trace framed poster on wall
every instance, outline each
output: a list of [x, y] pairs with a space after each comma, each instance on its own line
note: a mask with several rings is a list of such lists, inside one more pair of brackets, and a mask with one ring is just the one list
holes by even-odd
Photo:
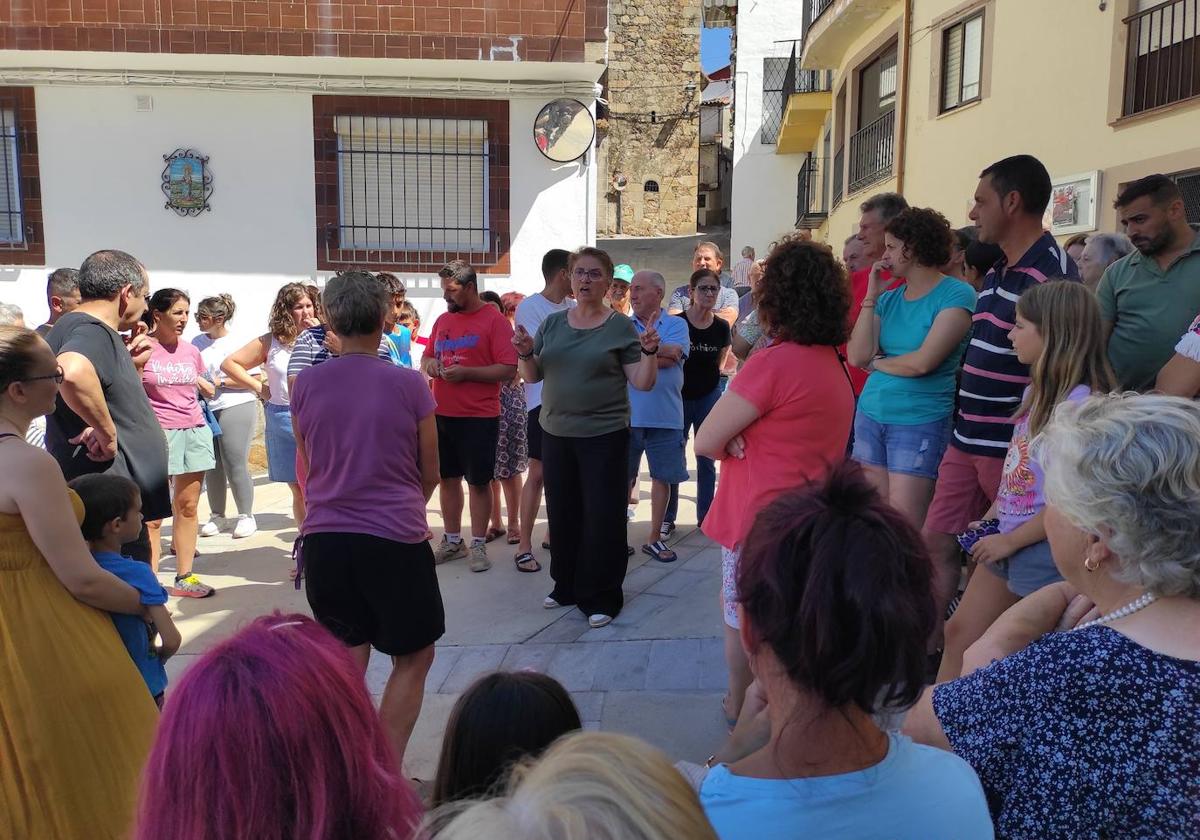
[[1099, 195], [1100, 177], [1099, 170], [1086, 173], [1052, 178], [1051, 198], [1043, 220], [1044, 227], [1056, 236], [1092, 231], [1096, 229], [1096, 203]]

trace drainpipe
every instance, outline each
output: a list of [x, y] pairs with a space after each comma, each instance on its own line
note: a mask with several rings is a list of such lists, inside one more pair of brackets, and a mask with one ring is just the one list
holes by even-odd
[[910, 50], [912, 30], [912, 16], [913, 0], [905, 0], [901, 31], [901, 43], [903, 47], [903, 57], [900, 70], [899, 89], [900, 100], [899, 104], [899, 122], [896, 149], [896, 192], [903, 194], [905, 170], [906, 142], [909, 102]]

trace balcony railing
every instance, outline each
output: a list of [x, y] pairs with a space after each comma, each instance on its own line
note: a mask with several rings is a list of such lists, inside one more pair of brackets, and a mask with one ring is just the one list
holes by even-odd
[[836, 151], [833, 161], [833, 183], [831, 199], [831, 207], [835, 209], [839, 206], [843, 198], [844, 172], [845, 159], [843, 146]]
[[1129, 116], [1200, 95], [1200, 0], [1170, 0], [1124, 19], [1128, 28], [1126, 73], [1124, 95], [1123, 114]]
[[821, 189], [821, 167], [829, 163], [823, 159], [818, 166], [818, 159], [809, 154], [798, 172], [797, 181], [797, 228], [817, 228], [827, 217], [825, 198]]
[[801, 43], [793, 41], [791, 47], [790, 57], [784, 77], [779, 118], [781, 126], [784, 121], [790, 97], [794, 94], [828, 92], [832, 90], [833, 74], [831, 70], [808, 70], [799, 67], [800, 51]]
[[[806, 11], [807, 15], [806, 24], [816, 20], [833, 4], [833, 0], [808, 0]], [[807, 33], [807, 26], [805, 30]]]
[[858, 131], [850, 137], [849, 189], [851, 193], [889, 177], [893, 170], [895, 143], [895, 111], [891, 110]]

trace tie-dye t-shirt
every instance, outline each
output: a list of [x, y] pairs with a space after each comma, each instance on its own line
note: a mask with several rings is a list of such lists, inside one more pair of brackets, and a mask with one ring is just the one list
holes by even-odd
[[[997, 505], [1000, 533], [1010, 533], [1043, 510], [1045, 505], [1044, 492], [1044, 469], [1031, 452], [1031, 441], [1028, 414], [1023, 414], [1016, 422], [1012, 439], [1008, 448], [997, 498]], [[1081, 401], [1090, 395], [1090, 388], [1080, 384], [1068, 394], [1067, 400], [1074, 402]], [[1023, 400], [1029, 394], [1027, 388]]]

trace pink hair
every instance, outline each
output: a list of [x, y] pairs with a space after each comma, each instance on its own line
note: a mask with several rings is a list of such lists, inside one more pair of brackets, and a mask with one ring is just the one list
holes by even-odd
[[213, 647], [191, 666], [171, 693], [142, 780], [136, 840], [343, 840], [402, 840], [411, 836], [421, 816], [421, 806], [412, 788], [400, 775], [383, 728], [350, 652], [310, 617], [277, 613], [259, 618], [231, 638]]

